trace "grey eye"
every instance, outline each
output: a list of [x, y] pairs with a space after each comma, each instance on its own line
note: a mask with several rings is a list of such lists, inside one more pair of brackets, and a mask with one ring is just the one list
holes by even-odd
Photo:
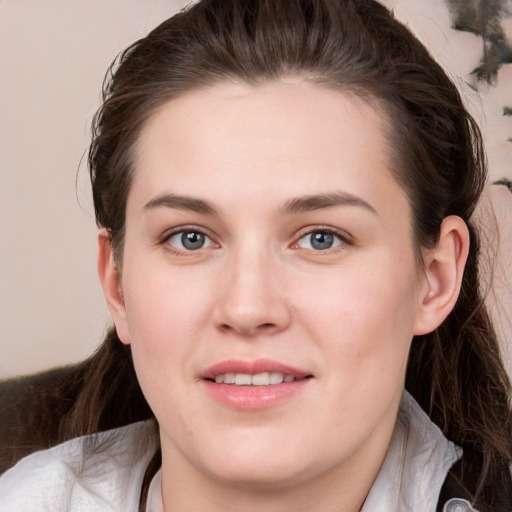
[[322, 231], [318, 230], [309, 233], [300, 238], [297, 244], [301, 248], [317, 250], [327, 250], [339, 245], [342, 243], [342, 239], [337, 235], [328, 231]]
[[194, 251], [212, 245], [212, 241], [205, 234], [198, 231], [181, 231], [176, 233], [175, 233], [169, 237], [168, 242], [169, 244], [182, 251]]
[[204, 246], [205, 241], [205, 237], [202, 233], [194, 232], [184, 232], [181, 236], [181, 242], [184, 248], [191, 250], [195, 250], [200, 248]]

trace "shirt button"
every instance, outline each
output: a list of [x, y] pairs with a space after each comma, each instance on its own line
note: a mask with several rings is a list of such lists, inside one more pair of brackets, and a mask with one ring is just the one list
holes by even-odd
[[445, 504], [443, 508], [443, 512], [477, 512], [471, 505], [467, 500], [456, 498], [448, 500]]

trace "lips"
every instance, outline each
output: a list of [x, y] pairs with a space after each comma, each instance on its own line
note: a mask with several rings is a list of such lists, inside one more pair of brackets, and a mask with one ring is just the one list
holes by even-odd
[[245, 361], [229, 360], [218, 363], [206, 370], [201, 376], [204, 379], [214, 380], [220, 375], [232, 374], [237, 375], [247, 375], [254, 376], [268, 373], [269, 375], [274, 374], [281, 374], [285, 376], [291, 376], [297, 381], [312, 375], [310, 373], [276, 361], [265, 359], [258, 359], [251, 361]]
[[211, 367], [201, 375], [202, 382], [210, 396], [222, 404], [231, 408], [242, 409], [261, 409], [277, 405], [301, 390], [314, 377], [310, 373], [275, 361], [264, 359], [250, 361], [224, 361]]
[[254, 375], [243, 373], [231, 373], [219, 374], [215, 377], [215, 381], [218, 385], [222, 383], [227, 384], [240, 386], [241, 385], [264, 386], [281, 384], [284, 382], [288, 383], [296, 381], [293, 375], [276, 372], [262, 372]]

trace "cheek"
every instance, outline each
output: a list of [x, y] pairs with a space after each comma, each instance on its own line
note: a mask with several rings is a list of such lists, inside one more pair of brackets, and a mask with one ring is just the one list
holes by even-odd
[[209, 305], [205, 304], [203, 295], [194, 286], [182, 286], [179, 280], [171, 278], [164, 273], [157, 272], [158, 278], [153, 278], [146, 265], [144, 274], [134, 275], [126, 284], [125, 298], [132, 353], [136, 374], [144, 394], [158, 420], [186, 430], [186, 425], [181, 425], [181, 404], [188, 396], [186, 389], [193, 381], [194, 374], [191, 370], [191, 364], [197, 345], [193, 342], [204, 327], [204, 319], [208, 317]]
[[135, 259], [125, 270], [123, 282], [128, 328], [130, 333], [131, 346], [137, 374], [146, 395], [150, 394], [159, 395], [156, 390], [168, 388], [170, 384], [181, 385], [184, 375], [190, 375], [189, 367], [194, 351], [197, 347], [192, 341], [197, 339], [211, 317], [212, 293], [204, 280], [187, 277], [184, 272], [172, 272], [158, 263], [154, 264], [146, 261], [142, 264]]
[[301, 292], [296, 292], [302, 299], [302, 307], [298, 306], [303, 323], [309, 331], [310, 336], [327, 352], [332, 355], [332, 361], [344, 372], [352, 373], [351, 379], [359, 381], [370, 381], [373, 375], [384, 371], [388, 374], [394, 371], [396, 377], [404, 372], [409, 348], [413, 335], [413, 327], [417, 303], [418, 281], [415, 268], [410, 262], [406, 265], [395, 265], [393, 258], [379, 260], [379, 264], [356, 266], [333, 273], [330, 279], [325, 280], [322, 287], [314, 286], [310, 283], [306, 283]]
[[166, 346], [177, 340], [183, 339], [183, 335], [198, 328], [198, 324], [202, 322], [207, 313], [211, 309], [212, 287], [211, 283], [202, 276], [187, 269], [174, 269], [159, 258], [139, 257], [135, 255], [130, 263], [125, 268], [123, 276], [123, 290], [125, 298], [127, 317], [132, 338], [147, 343], [162, 343]]

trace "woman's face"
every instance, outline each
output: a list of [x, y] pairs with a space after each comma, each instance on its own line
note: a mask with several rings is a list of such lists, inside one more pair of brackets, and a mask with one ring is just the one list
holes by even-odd
[[335, 473], [358, 479], [358, 471], [377, 471], [390, 440], [402, 391], [411, 339], [418, 329], [418, 317], [427, 284], [413, 252], [410, 208], [405, 194], [393, 177], [380, 115], [369, 105], [348, 95], [307, 84], [278, 82], [260, 86], [222, 84], [183, 95], [165, 104], [144, 126], [136, 150], [135, 173], [127, 203], [126, 232], [120, 283], [123, 301], [114, 315], [121, 340], [131, 345], [139, 381], [160, 425], [164, 467], [168, 475], [194, 475], [242, 485], [276, 487], [301, 483]]

